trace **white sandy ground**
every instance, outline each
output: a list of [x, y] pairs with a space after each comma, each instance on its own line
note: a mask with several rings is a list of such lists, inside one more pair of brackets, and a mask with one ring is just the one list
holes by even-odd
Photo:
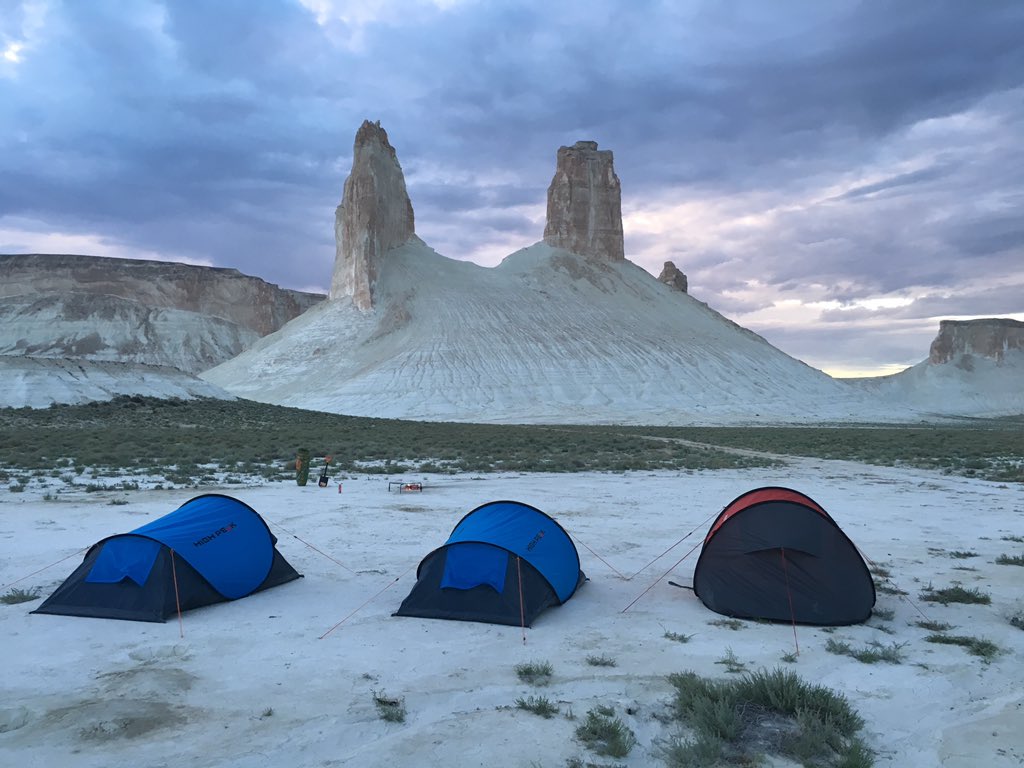
[[[1002, 537], [1024, 535], [1024, 488], [938, 474], [802, 459], [785, 468], [624, 474], [427, 476], [424, 493], [388, 493], [386, 476], [343, 478], [343, 492], [287, 482], [216, 489], [240, 498], [262, 514], [280, 538], [279, 549], [305, 578], [245, 599], [186, 613], [180, 626], [28, 614], [39, 602], [0, 606], [0, 766], [35, 767], [276, 766], [467, 766], [561, 767], [571, 756], [634, 767], [657, 766], [656, 745], [672, 731], [659, 720], [671, 695], [667, 674], [687, 670], [722, 678], [728, 650], [751, 669], [781, 666], [845, 694], [866, 720], [865, 736], [883, 766], [1003, 767], [1024, 765], [1024, 633], [1007, 620], [1023, 609], [1024, 568], [993, 563], [998, 554], [1024, 554], [1024, 545]], [[782, 484], [808, 493], [825, 507], [871, 560], [886, 565], [910, 599], [880, 593], [877, 608], [895, 611], [894, 619], [834, 630], [798, 627], [799, 661], [786, 665], [780, 657], [796, 650], [792, 626], [745, 622], [738, 631], [710, 623], [723, 618], [707, 610], [692, 593], [666, 583], [691, 583], [696, 551], [624, 613], [624, 609], [701, 540], [713, 516], [736, 495], [761, 484]], [[462, 515], [482, 502], [505, 497], [534, 504], [557, 518], [575, 539], [589, 581], [566, 605], [547, 611], [525, 634], [517, 627], [391, 617], [411, 587], [420, 557], [443, 542]], [[45, 501], [43, 488], [32, 485], [22, 494], [0, 489], [0, 588], [112, 533], [127, 531], [175, 509], [198, 490], [72, 491]], [[640, 740], [628, 758], [616, 761], [591, 755], [572, 737], [589, 708], [611, 704]], [[1004, 652], [988, 665], [957, 647], [925, 643], [922, 616], [956, 625], [950, 632], [993, 640]], [[827, 639], [902, 645], [902, 665], [862, 663], [824, 650]], [[993, 604], [942, 606], [919, 599], [923, 586], [945, 587], [957, 581], [991, 594]], [[82, 559], [77, 555], [16, 585], [49, 593]], [[552, 663], [554, 680], [537, 690], [519, 682], [513, 667], [532, 660]], [[514, 708], [516, 698], [542, 694], [560, 705], [563, 715], [547, 720]], [[407, 722], [392, 725], [378, 718], [373, 692], [405, 698]], [[586, 547], [628, 577], [692, 531], [674, 550], [632, 580], [622, 579]], [[591, 654], [614, 658], [616, 667], [589, 666]], [[666, 631], [693, 635], [688, 644], [665, 639]], [[975, 550], [977, 557], [954, 559], [950, 550]], [[302, 543], [297, 536], [344, 564], [347, 570]]]

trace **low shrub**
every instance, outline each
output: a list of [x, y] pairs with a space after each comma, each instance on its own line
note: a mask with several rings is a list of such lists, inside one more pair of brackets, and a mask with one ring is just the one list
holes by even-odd
[[589, 749], [600, 755], [618, 758], [625, 757], [637, 743], [636, 735], [622, 720], [616, 717], [612, 707], [598, 706], [588, 711], [585, 721], [576, 729], [575, 736]]
[[38, 599], [42, 596], [33, 590], [26, 590], [18, 588], [13, 588], [6, 593], [0, 596], [0, 603], [7, 604], [18, 604]]
[[532, 696], [524, 698], [520, 698], [515, 701], [517, 708], [527, 711], [544, 718], [549, 719], [559, 712], [558, 707], [545, 697], [537, 697]]
[[941, 590], [927, 589], [920, 594], [922, 600], [948, 605], [952, 603], [977, 604], [987, 605], [991, 603], [990, 596], [981, 592], [976, 588], [966, 589], [957, 583], [952, 586]]
[[746, 674], [738, 680], [718, 681], [702, 678], [691, 672], [670, 675], [669, 680], [675, 690], [673, 718], [693, 731], [693, 739], [673, 738], [661, 749], [661, 756], [671, 768], [709, 768], [721, 765], [759, 765], [766, 754], [787, 758], [805, 765], [866, 768], [873, 764], [873, 755], [856, 735], [865, 723], [841, 694], [803, 681], [793, 673], [778, 669]]
[[553, 675], [553, 668], [551, 664], [547, 662], [531, 662], [517, 665], [514, 670], [520, 680], [530, 685], [539, 686], [543, 686], [549, 684]]

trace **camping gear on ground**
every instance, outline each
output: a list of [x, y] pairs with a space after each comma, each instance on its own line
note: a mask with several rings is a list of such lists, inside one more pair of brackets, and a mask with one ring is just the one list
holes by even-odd
[[422, 481], [416, 482], [410, 482], [402, 480], [397, 481], [389, 481], [388, 486], [388, 492], [396, 491], [400, 493], [413, 492], [423, 492], [424, 485]]
[[308, 449], [298, 449], [295, 465], [296, 473], [296, 481], [299, 486], [306, 486], [308, 479], [310, 454]]
[[827, 626], [860, 623], [870, 617], [876, 596], [872, 577], [857, 548], [823, 508], [807, 496], [795, 490], [779, 487], [762, 487], [744, 493], [727, 505], [714, 521], [706, 537], [694, 573], [694, 592], [710, 610], [729, 616]]
[[113, 535], [93, 545], [78, 568], [33, 613], [162, 622], [176, 612], [236, 599], [301, 577], [276, 549], [276, 539], [258, 513], [246, 504], [226, 495], [206, 494], [195, 497], [171, 513], [126, 534]]
[[571, 597], [586, 578], [581, 570], [578, 553], [570, 537], [556, 521], [538, 509], [520, 502], [503, 500], [486, 503], [469, 512], [455, 527], [445, 544], [427, 555], [418, 566], [416, 583], [395, 615], [483, 622], [527, 627], [546, 607], [562, 604]]
[[333, 458], [329, 456], [325, 458], [325, 463], [318, 481], [318, 486], [322, 488], [327, 487], [329, 483], [328, 470], [329, 465], [332, 459]]

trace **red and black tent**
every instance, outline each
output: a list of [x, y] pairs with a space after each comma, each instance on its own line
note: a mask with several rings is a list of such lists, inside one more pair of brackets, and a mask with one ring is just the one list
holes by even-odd
[[863, 622], [870, 616], [875, 602], [875, 588], [870, 572], [854, 544], [819, 504], [798, 491], [780, 487], [761, 487], [742, 494], [725, 507], [713, 523], [705, 539], [694, 573], [694, 592], [709, 609], [727, 616], [820, 625], [843, 625]]

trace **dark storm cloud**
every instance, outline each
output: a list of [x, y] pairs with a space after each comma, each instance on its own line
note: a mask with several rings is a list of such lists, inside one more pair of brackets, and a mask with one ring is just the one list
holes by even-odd
[[[542, 209], [558, 146], [587, 138], [613, 150], [627, 210], [676, 201], [728, 201], [727, 212], [761, 222], [755, 226], [713, 222], [716, 237], [696, 242], [627, 229], [628, 255], [656, 273], [671, 258], [712, 305], [733, 312], [759, 304], [740, 289], [752, 278], [797, 298], [813, 286], [815, 297], [847, 302], [912, 286], [958, 285], [984, 269], [994, 275], [1018, 273], [1024, 260], [1024, 158], [1019, 139], [1024, 125], [1024, 4], [1012, 0], [967, 6], [960, 2], [721, 3], [717, 2], [470, 2], [443, 11], [424, 3], [387, 6], [362, 26], [329, 9], [321, 20], [295, 0], [45, 2], [42, 6], [4, 0], [0, 4], [0, 47], [23, 40], [20, 62], [0, 61], [0, 217], [35, 220], [48, 231], [96, 235], [139, 250], [210, 260], [283, 284], [327, 284], [333, 260], [333, 214], [351, 163], [352, 137], [363, 118], [382, 120], [405, 170], [419, 228], [441, 254], [469, 256], [493, 243], [536, 242], [542, 230], [521, 209]], [[962, 115], [963, 125], [936, 122]]]

